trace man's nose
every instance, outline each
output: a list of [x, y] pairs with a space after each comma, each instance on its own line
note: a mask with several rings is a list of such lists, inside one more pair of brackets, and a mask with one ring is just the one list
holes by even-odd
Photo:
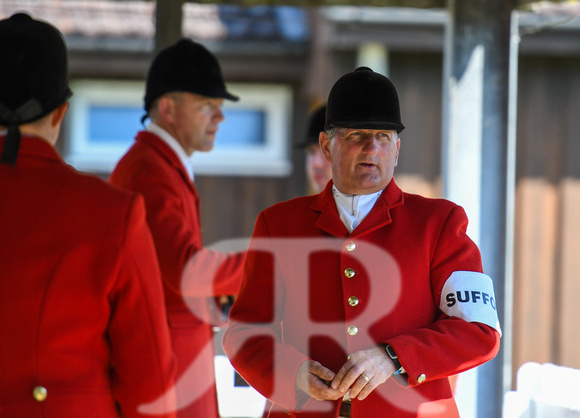
[[214, 113], [214, 119], [218, 121], [219, 122], [223, 121], [225, 118], [223, 111], [221, 107], [217, 107]]
[[378, 149], [378, 145], [377, 140], [374, 135], [367, 135], [365, 138], [364, 142], [363, 151], [367, 153], [376, 153]]

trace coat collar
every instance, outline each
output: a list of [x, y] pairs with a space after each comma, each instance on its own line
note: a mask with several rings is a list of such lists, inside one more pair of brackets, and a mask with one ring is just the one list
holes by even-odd
[[337, 237], [345, 238], [349, 236], [353, 238], [359, 236], [367, 234], [392, 222], [390, 211], [391, 209], [404, 204], [404, 195], [401, 189], [397, 185], [393, 178], [378, 199], [371, 211], [364, 219], [358, 227], [353, 230], [350, 234], [340, 218], [332, 192], [333, 183], [330, 181], [322, 192], [316, 196], [310, 209], [321, 213], [315, 226], [318, 228]]
[[140, 131], [137, 135], [136, 139], [137, 141], [150, 146], [156, 150], [166, 162], [177, 170], [184, 181], [196, 195], [197, 193], [194, 188], [193, 183], [190, 178], [178, 155], [172, 150], [170, 146], [157, 135], [148, 131]]
[[[18, 166], [18, 161], [22, 158], [31, 158], [47, 160], [64, 164], [63, 160], [54, 147], [47, 141], [41, 138], [29, 135], [22, 134], [21, 139], [16, 166]], [[5, 137], [3, 134], [0, 138], [0, 151], [4, 147]]]

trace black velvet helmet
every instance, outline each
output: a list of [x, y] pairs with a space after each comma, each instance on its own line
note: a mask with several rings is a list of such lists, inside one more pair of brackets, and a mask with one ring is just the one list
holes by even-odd
[[336, 127], [363, 129], [380, 129], [395, 130], [399, 133], [405, 128], [401, 121], [398, 95], [392, 82], [386, 77], [373, 71], [367, 67], [359, 67], [353, 72], [343, 75], [333, 86], [328, 97], [325, 129]]
[[193, 93], [212, 98], [221, 98], [236, 101], [240, 98], [229, 93], [226, 88], [219, 63], [215, 56], [202, 45], [184, 37], [174, 44], [159, 52], [153, 61], [147, 77], [144, 110], [149, 113], [154, 100], [167, 93], [180, 91]]
[[298, 145], [299, 148], [304, 148], [310, 145], [315, 144], [319, 144], [319, 135], [322, 130], [323, 132], [325, 128], [326, 106], [327, 105], [323, 105], [311, 113], [308, 120], [308, 124], [307, 128], [306, 135], [303, 142]]
[[50, 113], [68, 99], [72, 93], [69, 86], [67, 49], [61, 32], [50, 24], [36, 20], [23, 13], [17, 13], [11, 17], [0, 21], [0, 54], [2, 61], [0, 68], [0, 125], [9, 127], [1, 158], [2, 163], [15, 164], [20, 142], [19, 125], [35, 121]]

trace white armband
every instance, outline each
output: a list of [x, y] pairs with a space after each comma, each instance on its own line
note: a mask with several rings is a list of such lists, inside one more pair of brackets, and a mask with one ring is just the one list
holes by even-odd
[[455, 271], [450, 276], [443, 287], [441, 295], [440, 308], [447, 315], [461, 318], [469, 322], [479, 322], [487, 325], [497, 330], [501, 336], [501, 331], [497, 311], [493, 283], [492, 279], [488, 276], [482, 273], [470, 271]]

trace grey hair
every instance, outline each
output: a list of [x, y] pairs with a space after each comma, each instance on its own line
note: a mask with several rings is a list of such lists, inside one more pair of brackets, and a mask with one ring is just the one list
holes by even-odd
[[337, 133], [338, 129], [340, 129], [341, 128], [332, 127], [328, 129], [327, 128], [326, 133], [330, 139], [334, 138]]

